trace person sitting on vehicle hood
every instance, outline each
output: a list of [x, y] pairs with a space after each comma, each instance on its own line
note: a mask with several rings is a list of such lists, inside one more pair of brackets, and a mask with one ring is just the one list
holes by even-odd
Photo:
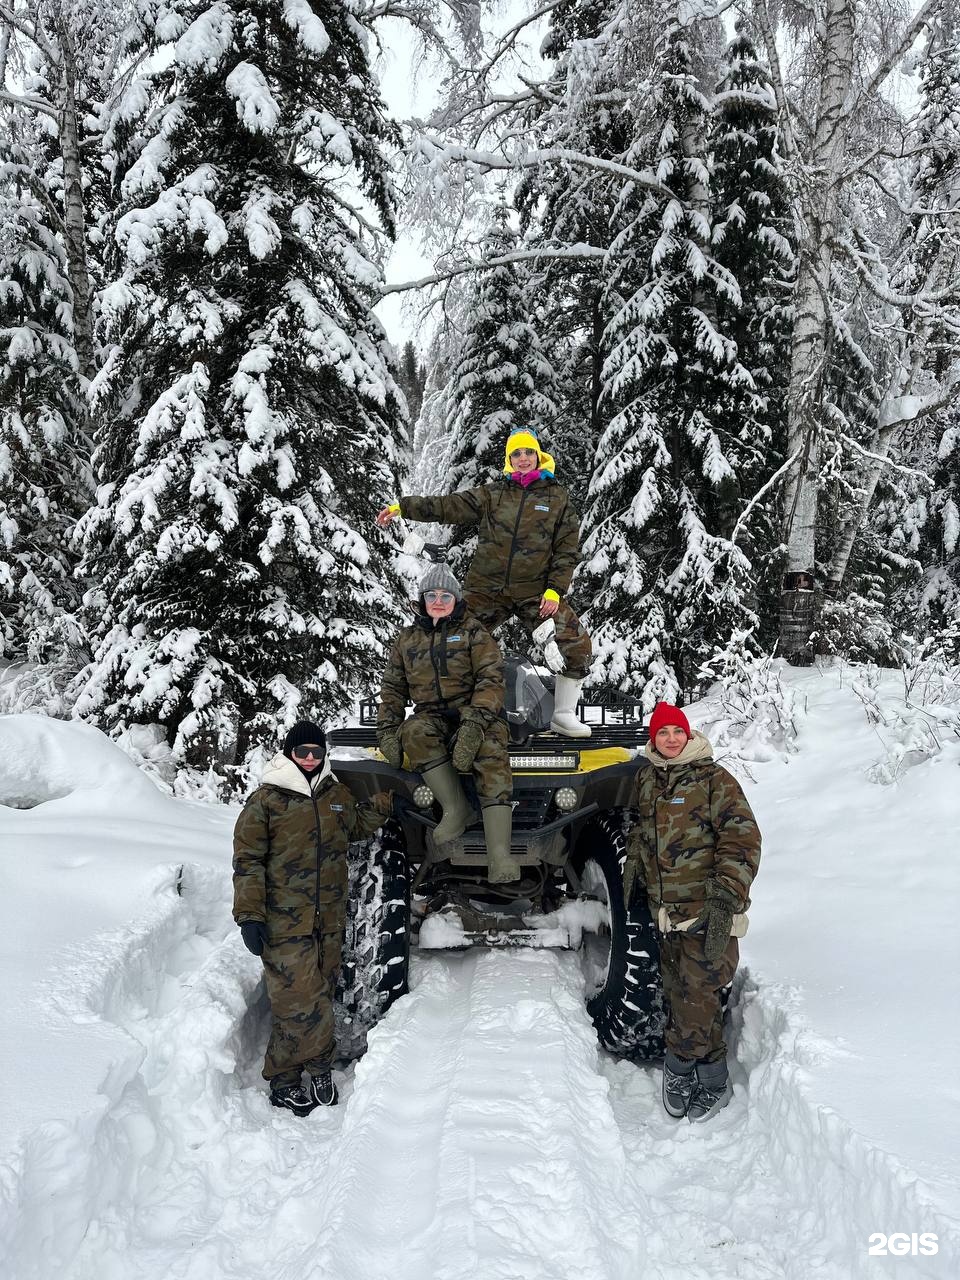
[[[373, 834], [391, 814], [392, 794], [385, 791], [360, 804], [332, 773], [322, 726], [302, 720], [287, 733], [281, 751], [266, 765], [260, 786], [248, 798], [235, 825], [233, 865], [234, 915], [246, 947], [262, 960], [273, 1021], [262, 1074], [271, 1083], [270, 1103], [304, 1116], [318, 1105], [335, 1105], [339, 1098], [330, 1073], [334, 1054], [333, 993], [343, 945], [347, 890], [347, 845], [352, 841]], [[310, 1075], [307, 1089], [302, 1086], [302, 1073]]]
[[737, 938], [745, 932], [750, 887], [760, 864], [761, 838], [755, 817], [736, 779], [713, 760], [712, 746], [704, 735], [692, 730], [682, 709], [660, 701], [650, 719], [650, 740], [644, 752], [653, 767], [639, 770], [631, 802], [634, 820], [630, 829], [623, 877], [625, 900], [629, 908], [633, 891], [645, 887], [651, 912], [658, 927], [663, 987], [669, 1005], [662, 1087], [663, 1105], [671, 1116], [700, 1121], [726, 1105], [730, 1095], [722, 1021], [722, 992], [734, 978], [739, 956]]
[[557, 676], [551, 730], [569, 737], [589, 737], [592, 730], [575, 715], [581, 686], [592, 662], [591, 638], [563, 598], [579, 560], [579, 520], [566, 491], [555, 479], [553, 457], [542, 449], [534, 431], [514, 429], [507, 439], [502, 477], [491, 483], [445, 496], [406, 496], [379, 511], [376, 522], [384, 528], [398, 515], [408, 519], [462, 525], [480, 524], [477, 548], [465, 580], [467, 607], [489, 631], [515, 616], [530, 633], [552, 617], [556, 644], [564, 662], [564, 673]]
[[[460, 836], [475, 817], [458, 775], [472, 772], [480, 802], [491, 882], [502, 883], [519, 878], [510, 852], [512, 783], [504, 708], [504, 668], [499, 646], [482, 624], [467, 612], [460, 584], [447, 565], [438, 563], [428, 570], [419, 583], [419, 614], [416, 622], [401, 630], [393, 642], [382, 681], [378, 714], [378, 743], [387, 764], [399, 769], [406, 753], [411, 768], [419, 771], [441, 805], [442, 817], [433, 834], [437, 848]], [[414, 715], [404, 720], [407, 704], [414, 703]]]

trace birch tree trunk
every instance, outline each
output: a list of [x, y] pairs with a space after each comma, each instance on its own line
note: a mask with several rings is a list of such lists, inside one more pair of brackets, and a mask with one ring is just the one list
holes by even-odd
[[787, 551], [780, 610], [780, 653], [797, 666], [812, 661], [811, 636], [816, 620], [815, 566], [819, 475], [819, 436], [830, 325], [828, 291], [839, 210], [838, 181], [844, 149], [846, 120], [844, 110], [854, 71], [854, 0], [826, 0], [822, 62], [815, 128], [809, 152], [800, 157], [804, 170], [804, 189], [801, 195], [801, 240], [795, 298], [795, 316], [788, 398], [788, 455], [798, 454], [798, 460], [788, 473], [784, 491], [784, 541]]
[[91, 290], [86, 251], [87, 233], [84, 203], [76, 96], [77, 73], [74, 46], [66, 21], [61, 16], [57, 24], [61, 58], [61, 101], [58, 120], [64, 183], [64, 229], [69, 278], [73, 294], [74, 338], [80, 373], [86, 379], [92, 379], [94, 372], [94, 353]]

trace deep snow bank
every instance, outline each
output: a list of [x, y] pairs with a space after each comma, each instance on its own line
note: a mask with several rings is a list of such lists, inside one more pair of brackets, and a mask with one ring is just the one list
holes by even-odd
[[32, 715], [0, 715], [0, 805], [12, 808], [27, 809], [70, 797], [73, 812], [80, 808], [97, 808], [102, 813], [105, 798], [114, 810], [126, 812], [142, 805], [150, 806], [160, 800], [160, 794], [145, 775], [95, 727], [78, 722], [54, 720]]
[[[232, 931], [228, 911], [231, 811], [184, 804], [162, 794], [103, 734], [89, 726], [26, 715], [0, 717], [0, 986], [0, 1238], [18, 1239], [39, 1225], [18, 1213], [25, 1202], [55, 1204], [58, 1189], [68, 1188], [74, 1211], [49, 1222], [50, 1239], [69, 1239], [72, 1222], [82, 1220], [85, 1191], [75, 1175], [88, 1161], [102, 1117], [108, 1113], [121, 1082], [138, 1074], [143, 1050], [111, 1013], [120, 1001], [135, 1008], [148, 1002], [159, 939], [192, 935], [176, 885], [184, 862], [195, 877], [213, 879], [215, 909], [203, 927], [222, 936]], [[14, 1273], [0, 1266], [5, 1280]]]

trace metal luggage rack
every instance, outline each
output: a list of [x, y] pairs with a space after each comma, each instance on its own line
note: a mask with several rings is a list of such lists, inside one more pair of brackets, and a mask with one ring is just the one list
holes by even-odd
[[[603, 703], [582, 703], [579, 709], [583, 720], [593, 729], [598, 741], [587, 739], [572, 739], [548, 730], [531, 736], [529, 746], [510, 745], [510, 754], [514, 756], [542, 754], [546, 751], [569, 752], [609, 746], [635, 747], [645, 745], [649, 738], [642, 707], [629, 699], [618, 699]], [[377, 699], [363, 699], [359, 708], [359, 724], [331, 730], [328, 736], [332, 743], [344, 746], [367, 747], [376, 746]]]

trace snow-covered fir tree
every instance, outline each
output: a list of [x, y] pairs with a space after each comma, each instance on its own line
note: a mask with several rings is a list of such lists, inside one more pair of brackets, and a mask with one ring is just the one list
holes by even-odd
[[[591, 677], [642, 695], [645, 703], [691, 696], [700, 665], [735, 634], [755, 628], [749, 560], [731, 537], [736, 512], [752, 495], [740, 481], [744, 466], [755, 484], [764, 444], [770, 442], [766, 389], [743, 360], [731, 331], [746, 300], [735, 276], [721, 261], [713, 237], [714, 201], [708, 149], [712, 107], [696, 74], [691, 30], [680, 23], [675, 4], [663, 5], [643, 127], [628, 155], [631, 165], [654, 172], [659, 186], [625, 191], [620, 205], [621, 229], [611, 250], [612, 268], [606, 291], [614, 313], [606, 331], [610, 352], [603, 374], [613, 413], [600, 441], [585, 520], [585, 562], [576, 583], [591, 604], [587, 616], [598, 654]], [[720, 217], [733, 222], [729, 166]], [[741, 204], [746, 205], [757, 178], [749, 169]]]
[[88, 442], [84, 436], [81, 390], [73, 330], [73, 298], [62, 239], [58, 235], [55, 168], [48, 137], [28, 115], [8, 107], [3, 114], [10, 131], [0, 136], [0, 655], [8, 659], [46, 662], [80, 646], [80, 638], [73, 617], [78, 600], [70, 540], [73, 526], [91, 497]]
[[372, 310], [380, 273], [370, 229], [372, 210], [386, 236], [394, 232], [394, 200], [384, 148], [395, 139], [369, 69], [366, 35], [353, 5], [336, 0], [226, 0], [213, 6], [191, 0], [140, 5], [162, 67], [126, 98], [125, 113], [139, 100], [142, 136], [136, 158], [119, 177], [123, 206], [115, 228], [119, 270], [103, 298], [114, 346], [98, 382], [101, 421], [96, 450], [98, 502], [82, 526], [87, 567], [103, 584], [87, 599], [87, 617], [99, 640], [79, 697], [78, 712], [110, 727], [143, 721], [163, 724], [177, 761], [187, 768], [217, 767], [235, 788], [246, 786], [245, 768], [274, 748], [283, 727], [301, 716], [326, 720], [346, 711], [358, 688], [367, 686], [398, 612], [401, 590], [385, 541], [372, 528], [380, 495], [399, 492], [406, 427], [388, 345]]
[[[604, 257], [618, 232], [617, 204], [624, 182], [616, 172], [581, 164], [573, 157], [585, 155], [600, 161], [622, 162], [637, 128], [634, 99], [627, 86], [639, 83], [648, 64], [653, 38], [645, 23], [629, 20], [629, 6], [606, 0], [568, 0], [553, 11], [540, 54], [555, 63], [544, 91], [536, 100], [531, 133], [546, 152], [563, 151], [564, 158], [546, 161], [520, 178], [516, 199], [526, 239], [543, 254], [531, 276], [530, 301], [536, 305], [544, 350], [556, 372], [556, 415], [551, 441], [563, 463], [563, 478], [579, 511], [584, 507], [597, 445], [610, 415], [603, 400], [607, 325], [610, 319], [605, 286], [608, 264]], [[587, 246], [589, 253], [584, 257], [577, 246]]]
[[412, 341], [406, 341], [401, 354], [398, 381], [407, 405], [408, 419], [413, 429], [419, 418], [423, 400], [427, 374], [420, 360], [416, 349]]
[[[728, 433], [736, 439], [736, 491], [727, 491], [734, 500], [725, 511], [717, 508], [721, 531], [731, 533], [744, 506], [762, 491], [786, 457], [786, 406], [782, 391], [789, 375], [793, 268], [791, 200], [778, 148], [776, 105], [767, 67], [761, 62], [748, 25], [741, 20], [724, 53], [713, 101], [709, 135], [712, 220], [711, 244], [715, 259], [738, 282], [739, 298], [719, 290], [713, 299], [719, 328], [736, 344], [738, 362], [750, 372], [755, 392], [741, 420], [728, 423]], [[750, 602], [759, 622], [755, 639], [766, 652], [771, 651], [777, 637], [781, 563], [778, 554], [780, 510], [778, 489], [774, 485], [750, 510], [738, 532], [738, 542], [751, 559]], [[728, 399], [729, 408], [738, 411], [737, 401]]]
[[[467, 328], [458, 360], [452, 371], [448, 400], [448, 434], [451, 444], [451, 468], [448, 485], [450, 491], [482, 483], [502, 471], [505, 440], [511, 430], [522, 427], [548, 434], [556, 411], [553, 398], [554, 371], [544, 354], [531, 318], [524, 270], [519, 262], [509, 262], [484, 268], [477, 273], [467, 311]], [[484, 238], [481, 257], [486, 263], [517, 252], [518, 239], [503, 203], [494, 212], [492, 225]]]

